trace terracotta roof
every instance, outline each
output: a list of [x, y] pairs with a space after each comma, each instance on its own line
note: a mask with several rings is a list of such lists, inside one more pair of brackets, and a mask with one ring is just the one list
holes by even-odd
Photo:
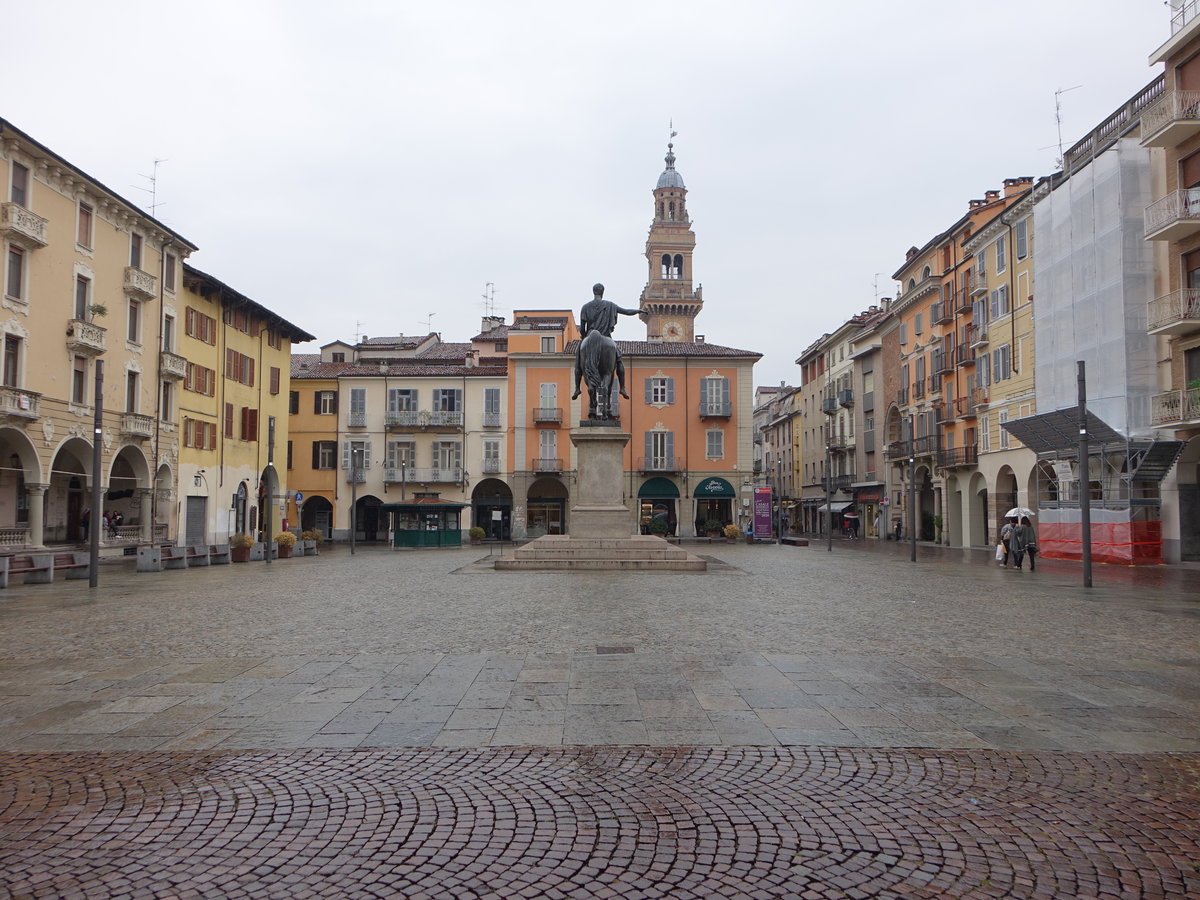
[[361, 342], [364, 345], [376, 345], [380, 344], [391, 345], [396, 345], [408, 347], [414, 347], [427, 340], [432, 334], [417, 336], [407, 336], [403, 335], [393, 336], [374, 337], [365, 339]]
[[[616, 343], [623, 356], [630, 357], [653, 356], [684, 357], [748, 357], [761, 358], [762, 354], [755, 351], [743, 350], [707, 343], [676, 342], [624, 341], [617, 340]], [[563, 352], [575, 354], [580, 341], [571, 341], [566, 344]]]
[[368, 362], [355, 362], [335, 363], [321, 362], [317, 354], [298, 354], [291, 357], [291, 379], [323, 379], [343, 377], [440, 377], [444, 378], [477, 377], [504, 377], [508, 371], [505, 365], [478, 365], [470, 367], [459, 364], [445, 364], [429, 363], [419, 360], [384, 367]]
[[506, 325], [501, 325], [475, 336], [471, 341], [498, 341], [507, 340], [510, 326]]

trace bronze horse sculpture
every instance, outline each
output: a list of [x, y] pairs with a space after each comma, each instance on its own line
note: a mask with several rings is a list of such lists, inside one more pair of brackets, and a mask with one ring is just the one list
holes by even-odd
[[603, 299], [604, 285], [596, 284], [593, 289], [594, 297], [581, 308], [580, 330], [583, 337], [576, 352], [575, 369], [575, 387], [572, 400], [581, 395], [581, 379], [586, 386], [589, 396], [588, 420], [618, 420], [613, 403], [613, 383], [615, 375], [621, 397], [629, 399], [625, 388], [624, 369], [619, 350], [611, 337], [618, 314], [639, 315], [639, 310], [625, 309]]

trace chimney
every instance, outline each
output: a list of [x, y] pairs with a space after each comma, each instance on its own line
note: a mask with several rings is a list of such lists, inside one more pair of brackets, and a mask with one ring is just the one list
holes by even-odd
[[996, 190], [990, 190], [985, 192], [985, 202], [990, 203], [998, 200], [1000, 196], [1000, 192]]
[[705, 343], [705, 336], [701, 334], [697, 334], [695, 337], [695, 343]]
[[475, 349], [471, 349], [467, 351], [465, 365], [468, 368], [474, 368], [477, 364], [477, 357], [478, 351]]

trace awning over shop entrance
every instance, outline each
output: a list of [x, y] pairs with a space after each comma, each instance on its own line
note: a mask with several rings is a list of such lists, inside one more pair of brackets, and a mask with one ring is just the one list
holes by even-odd
[[678, 499], [680, 495], [677, 486], [671, 481], [665, 477], [657, 476], [647, 480], [639, 489], [638, 494], [639, 499]]
[[[840, 513], [853, 508], [855, 503], [834, 502], [832, 505], [833, 512]], [[824, 504], [816, 508], [815, 511], [821, 513], [827, 513], [830, 509], [830, 505]]]
[[719, 477], [709, 477], [700, 482], [694, 490], [694, 496], [698, 498], [732, 498], [736, 496], [734, 489], [727, 480]]

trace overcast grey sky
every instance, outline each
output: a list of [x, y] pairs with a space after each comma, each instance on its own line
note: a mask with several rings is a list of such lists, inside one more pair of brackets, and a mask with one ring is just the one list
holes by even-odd
[[[763, 352], [755, 382], [796, 381], [794, 360], [809, 343], [879, 297], [889, 295], [906, 250], [940, 232], [1006, 177], [1049, 175], [1059, 154], [1054, 91], [1063, 88], [1062, 141], [1068, 147], [1155, 77], [1147, 56], [1169, 38], [1169, 11], [1161, 0], [1008, 0], [1001, 4], [919, 0], [805, 2], [597, 2], [212, 0], [201, 3], [44, 0], [9, 7], [1, 115], [143, 209], [156, 157], [158, 217], [201, 248], [189, 261], [314, 334], [320, 343], [366, 335], [424, 333], [427, 318], [446, 340], [466, 340], [479, 329], [485, 284], [494, 282], [497, 313], [510, 317], [513, 308], [579, 307], [602, 280], [612, 301], [634, 306], [648, 275], [644, 246], [671, 119], [697, 241], [693, 268], [706, 302], [696, 327], [710, 342]], [[615, 337], [642, 340], [645, 326], [633, 319], [620, 322]]]

